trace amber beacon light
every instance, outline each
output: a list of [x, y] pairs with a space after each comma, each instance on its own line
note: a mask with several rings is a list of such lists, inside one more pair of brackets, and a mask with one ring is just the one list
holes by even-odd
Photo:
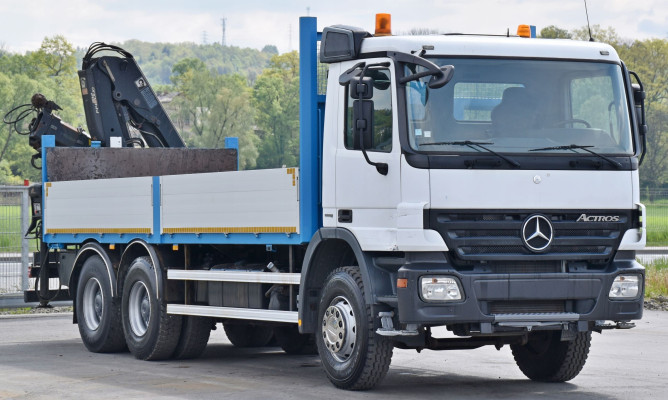
[[536, 36], [536, 27], [532, 25], [526, 25], [522, 24], [524, 25], [519, 25], [517, 31], [517, 36], [527, 38], [535, 38]]
[[387, 13], [376, 13], [376, 19], [375, 36], [391, 36], [391, 15]]

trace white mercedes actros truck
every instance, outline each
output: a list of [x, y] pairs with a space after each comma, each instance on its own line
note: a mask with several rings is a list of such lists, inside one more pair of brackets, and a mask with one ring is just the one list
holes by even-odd
[[[561, 382], [574, 378], [586, 363], [592, 332], [629, 327], [643, 315], [644, 271], [634, 254], [645, 245], [644, 208], [639, 199], [638, 169], [645, 151], [644, 90], [636, 74], [628, 70], [612, 47], [603, 43], [531, 38], [531, 34], [495, 36], [469, 35], [393, 36], [385, 30], [384, 17], [375, 36], [360, 28], [338, 25], [317, 32], [315, 17], [300, 19], [300, 167], [239, 172], [207, 163], [205, 172], [179, 167], [198, 160], [200, 149], [170, 149], [146, 128], [156, 101], [142, 74], [106, 56], [87, 66], [98, 75], [80, 74], [89, 118], [111, 106], [132, 128], [127, 138], [112, 129], [104, 134], [125, 148], [112, 148], [103, 140], [100, 148], [59, 146], [53, 135], [41, 137], [43, 181], [33, 199], [36, 213], [41, 212], [41, 275], [56, 274], [69, 289], [83, 342], [92, 352], [129, 351], [145, 360], [196, 357], [204, 350], [212, 327], [221, 322], [233, 344], [243, 346], [265, 345], [272, 337], [289, 353], [318, 351], [326, 374], [336, 387], [365, 390], [379, 384], [389, 369], [393, 348], [447, 350], [509, 345], [518, 367], [532, 380]], [[442, 338], [432, 335], [433, 327], [446, 327]], [[118, 89], [129, 82], [140, 95]], [[114, 98], [103, 99], [102, 82]], [[123, 114], [124, 105], [138, 110]], [[173, 162], [174, 151], [185, 161]], [[40, 298], [50, 298], [44, 287]]]

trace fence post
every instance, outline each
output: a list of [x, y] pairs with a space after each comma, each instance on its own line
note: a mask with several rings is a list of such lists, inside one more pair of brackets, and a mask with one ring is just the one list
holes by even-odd
[[22, 268], [21, 283], [22, 291], [27, 291], [29, 288], [28, 268], [29, 264], [29, 241], [26, 237], [26, 233], [28, 229], [31, 216], [29, 205], [30, 201], [28, 191], [28, 187], [25, 187], [21, 192], [21, 264]]

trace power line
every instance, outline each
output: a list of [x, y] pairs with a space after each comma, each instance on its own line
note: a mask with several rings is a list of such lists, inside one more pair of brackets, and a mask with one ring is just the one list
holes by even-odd
[[221, 41], [222, 46], [226, 46], [226, 23], [227, 19], [228, 18], [225, 17], [221, 18], [222, 32], [222, 43]]

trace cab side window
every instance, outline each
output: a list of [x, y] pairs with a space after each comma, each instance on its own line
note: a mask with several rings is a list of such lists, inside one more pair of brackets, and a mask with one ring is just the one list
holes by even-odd
[[[373, 88], [373, 96], [371, 99], [373, 102], [373, 130], [372, 145], [365, 149], [369, 151], [391, 152], [392, 148], [392, 96], [390, 80], [390, 73], [389, 69], [380, 69], [373, 72], [374, 83]], [[357, 99], [350, 96], [350, 91], [346, 88], [346, 108], [345, 147], [348, 149], [359, 149], [359, 143], [355, 143], [355, 139], [359, 141], [359, 136], [355, 134], [355, 127], [353, 121], [353, 108]]]

